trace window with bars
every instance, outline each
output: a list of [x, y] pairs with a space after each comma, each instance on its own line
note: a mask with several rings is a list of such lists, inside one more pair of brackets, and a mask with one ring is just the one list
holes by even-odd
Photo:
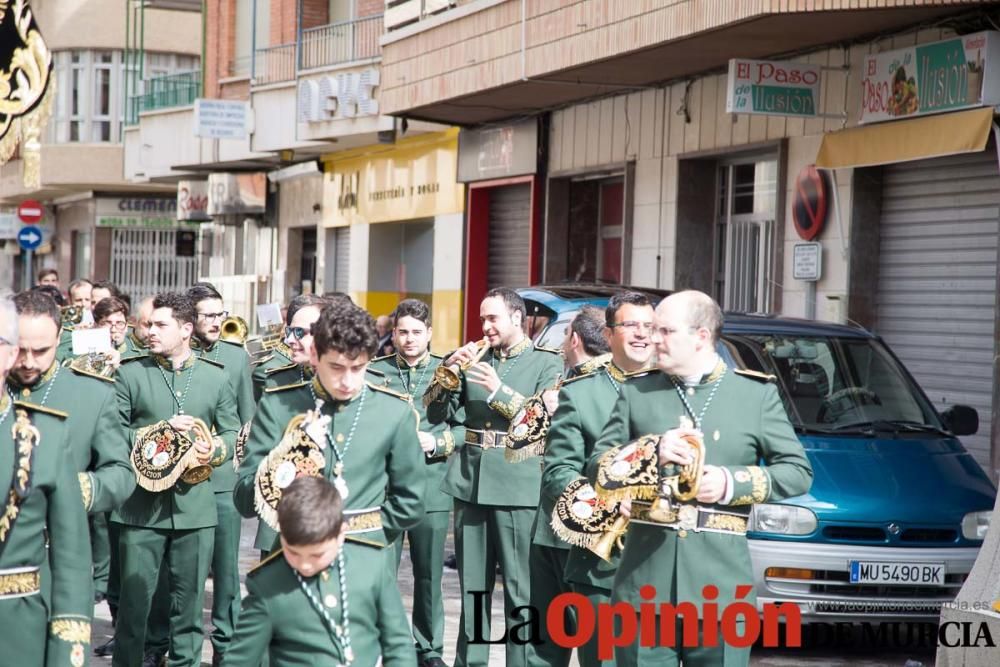
[[777, 205], [777, 159], [771, 156], [721, 163], [718, 174], [718, 208], [716, 239], [715, 296], [726, 310], [767, 313], [772, 311], [774, 288], [772, 279], [775, 253], [775, 221]]

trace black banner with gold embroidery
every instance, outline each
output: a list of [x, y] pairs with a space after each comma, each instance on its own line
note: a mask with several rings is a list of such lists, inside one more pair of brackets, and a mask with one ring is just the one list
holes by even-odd
[[24, 163], [24, 181], [26, 187], [38, 187], [40, 179], [39, 168], [41, 131], [51, 112], [54, 92], [52, 65], [52, 55], [43, 39], [27, 0], [0, 0], [0, 164], [10, 159], [18, 145], [22, 146], [21, 156]]

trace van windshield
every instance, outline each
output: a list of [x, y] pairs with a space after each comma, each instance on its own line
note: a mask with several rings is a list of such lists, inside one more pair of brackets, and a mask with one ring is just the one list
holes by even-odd
[[809, 430], [844, 433], [889, 430], [897, 432], [943, 432], [943, 426], [935, 411], [900, 364], [879, 340], [864, 338], [809, 337], [778, 335], [737, 335], [725, 334], [724, 343], [740, 366], [776, 376], [787, 412], [794, 425]]

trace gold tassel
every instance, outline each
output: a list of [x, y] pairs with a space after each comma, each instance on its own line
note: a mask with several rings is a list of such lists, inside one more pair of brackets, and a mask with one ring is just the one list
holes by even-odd
[[518, 463], [523, 462], [531, 458], [540, 456], [544, 454], [545, 446], [545, 440], [540, 440], [517, 449], [507, 446], [504, 449], [505, 460], [509, 463]]

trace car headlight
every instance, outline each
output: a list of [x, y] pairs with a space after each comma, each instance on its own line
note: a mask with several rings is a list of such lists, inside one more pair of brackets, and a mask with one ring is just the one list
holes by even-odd
[[748, 530], [756, 532], [784, 535], [805, 535], [814, 532], [817, 526], [817, 519], [815, 513], [806, 508], [790, 505], [764, 503], [754, 505], [749, 521]]
[[984, 540], [989, 526], [992, 511], [970, 512], [964, 516], [961, 524], [963, 538], [970, 540]]

